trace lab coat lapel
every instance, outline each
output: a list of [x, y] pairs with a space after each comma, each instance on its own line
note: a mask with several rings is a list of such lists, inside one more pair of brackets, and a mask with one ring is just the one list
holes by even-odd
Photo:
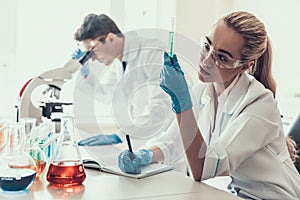
[[[131, 66], [131, 64], [133, 61], [133, 60], [137, 59], [137, 57], [140, 51], [141, 46], [141, 42], [140, 38], [136, 32], [132, 31], [130, 32], [129, 32], [124, 35], [125, 39], [124, 43], [123, 56], [122, 61], [126, 62], [127, 63], [127, 67], [125, 73], [129, 71], [130, 69], [131, 68], [136, 66]], [[129, 66], [129, 69], [128, 68]]]
[[[224, 117], [232, 117], [235, 112], [236, 114], [237, 109], [242, 106], [240, 106], [248, 90], [250, 83], [249, 77], [248, 77], [246, 73], [243, 73], [240, 77], [236, 84], [233, 87], [228, 95], [227, 99], [226, 99], [224, 108], [223, 113], [224, 113]], [[225, 121], [227, 121], [226, 118]]]
[[124, 44], [123, 54], [122, 61], [127, 63], [125, 73], [124, 71], [123, 78], [123, 84], [122, 84], [124, 92], [127, 94], [131, 94], [132, 91], [135, 86], [136, 81], [138, 77], [137, 69], [135, 69], [139, 66], [134, 66], [138, 63], [137, 61], [141, 46], [141, 42], [140, 38], [136, 32], [132, 31], [130, 31], [124, 35], [125, 39]]
[[207, 86], [201, 97], [199, 105], [199, 109], [198, 124], [200, 125], [199, 128], [206, 143], [209, 144], [210, 130], [211, 125], [210, 120], [210, 111], [211, 113], [210, 106], [210, 99], [208, 86]]

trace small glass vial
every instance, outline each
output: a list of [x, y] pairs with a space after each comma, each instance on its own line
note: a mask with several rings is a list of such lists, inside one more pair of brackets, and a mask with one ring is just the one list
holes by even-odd
[[4, 191], [17, 192], [22, 191], [26, 191], [31, 185], [35, 179], [36, 175], [36, 165], [33, 159], [24, 151], [25, 137], [25, 131], [23, 123], [10, 123], [5, 130], [2, 130], [2, 137], [3, 143], [2, 147], [7, 150], [1, 151], [0, 160], [0, 188]]
[[64, 115], [61, 120], [61, 130], [50, 164], [47, 174], [47, 180], [50, 184], [58, 186], [68, 186], [82, 184], [85, 179], [86, 179], [86, 175], [82, 160], [77, 143], [75, 137], [74, 118], [70, 115]]

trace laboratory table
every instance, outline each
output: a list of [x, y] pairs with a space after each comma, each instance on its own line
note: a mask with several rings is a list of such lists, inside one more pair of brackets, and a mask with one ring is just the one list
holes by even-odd
[[189, 177], [187, 177], [173, 170], [141, 179], [134, 179], [110, 174], [90, 169], [86, 169], [87, 177], [82, 185], [64, 188], [51, 186], [46, 180], [45, 173], [38, 179], [33, 184], [27, 192], [11, 193], [0, 191], [0, 199], [26, 200], [29, 199], [45, 200], [52, 199], [84, 199], [88, 200], [97, 199], [105, 200], [116, 199], [134, 199], [175, 200], [194, 199], [211, 200], [209, 199], [218, 200], [238, 200], [239, 198], [231, 194], [200, 182], [195, 182]]

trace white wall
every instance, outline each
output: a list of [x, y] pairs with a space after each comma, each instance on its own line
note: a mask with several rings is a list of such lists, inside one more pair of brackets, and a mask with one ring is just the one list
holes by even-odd
[[1, 93], [0, 102], [0, 118], [4, 118], [8, 117], [9, 118], [13, 117], [14, 113], [14, 104], [16, 103], [17, 99], [15, 94], [16, 90], [16, 47], [17, 13], [16, 9], [17, 1], [13, 0], [6, 0], [5, 3], [1, 1], [0, 12], [0, 24], [1, 28], [0, 35], [0, 89]]

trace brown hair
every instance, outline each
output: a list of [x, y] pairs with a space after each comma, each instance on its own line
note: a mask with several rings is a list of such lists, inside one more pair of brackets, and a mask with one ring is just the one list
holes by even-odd
[[78, 28], [74, 34], [74, 39], [78, 41], [81, 41], [87, 39], [95, 39], [101, 36], [105, 36], [110, 32], [115, 34], [118, 36], [122, 37], [123, 35], [120, 30], [115, 23], [111, 18], [104, 14], [97, 15], [95, 14], [90, 14], [85, 17], [83, 22], [79, 28]]
[[272, 60], [272, 48], [263, 23], [259, 20], [252, 14], [247, 12], [241, 11], [237, 11], [239, 12], [234, 12], [227, 15], [222, 18], [223, 22], [227, 23], [227, 26], [231, 28], [238, 33], [244, 38], [244, 47], [241, 53], [242, 59], [249, 61], [254, 60], [255, 62], [254, 67], [253, 65], [249, 72], [252, 75], [268, 89], [272, 91], [274, 98], [276, 94], [276, 83], [273, 77], [271, 68]]

